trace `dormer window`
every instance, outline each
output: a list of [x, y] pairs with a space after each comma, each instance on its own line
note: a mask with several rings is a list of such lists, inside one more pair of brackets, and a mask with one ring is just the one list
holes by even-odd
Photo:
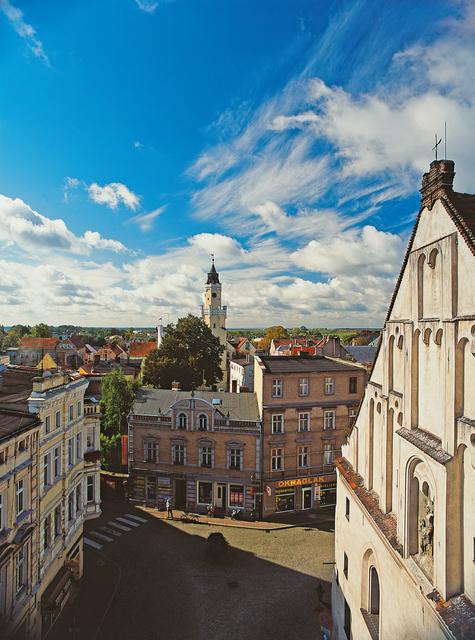
[[201, 431], [207, 431], [208, 429], [208, 419], [207, 415], [203, 414], [199, 414], [198, 425], [198, 429]]
[[182, 413], [180, 413], [177, 418], [177, 428], [180, 429], [187, 429], [187, 418], [186, 414]]

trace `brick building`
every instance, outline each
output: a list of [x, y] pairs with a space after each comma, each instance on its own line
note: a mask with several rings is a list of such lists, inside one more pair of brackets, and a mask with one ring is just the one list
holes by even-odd
[[263, 490], [263, 517], [269, 516], [277, 512], [290, 512], [317, 508], [336, 503], [336, 478], [334, 462], [335, 456], [339, 455], [349, 426], [355, 418], [359, 402], [362, 396], [366, 379], [366, 372], [363, 367], [327, 357], [255, 356], [254, 387], [262, 420], [263, 440], [262, 444], [263, 462], [262, 482]]
[[255, 500], [260, 488], [256, 478], [260, 471], [260, 426], [258, 404], [254, 394], [240, 394], [209, 392], [186, 392], [178, 390], [152, 389], [141, 388], [129, 417], [129, 452], [130, 496], [132, 500], [151, 506], [163, 507], [168, 496], [172, 496], [175, 507], [204, 513], [211, 504], [218, 513], [229, 513], [236, 508], [249, 512], [255, 508]]

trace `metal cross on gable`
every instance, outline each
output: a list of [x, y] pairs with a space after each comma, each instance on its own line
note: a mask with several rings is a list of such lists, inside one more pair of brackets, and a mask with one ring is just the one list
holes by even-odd
[[435, 134], [435, 144], [433, 148], [431, 149], [435, 151], [435, 160], [439, 159], [438, 158], [438, 147], [441, 142], [442, 142], [442, 139], [437, 140], [437, 134]]

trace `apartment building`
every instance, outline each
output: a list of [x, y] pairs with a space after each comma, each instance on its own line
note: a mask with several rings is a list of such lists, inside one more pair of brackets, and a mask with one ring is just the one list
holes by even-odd
[[336, 490], [335, 457], [339, 455], [349, 427], [355, 418], [366, 380], [366, 370], [362, 367], [325, 356], [256, 356], [254, 363], [254, 387], [261, 417], [263, 434], [262, 457], [263, 516], [267, 517], [277, 513], [314, 509], [336, 504]]
[[[27, 409], [18, 399], [18, 393], [24, 388], [25, 376], [13, 376], [3, 384], [5, 376], [1, 376], [0, 385], [0, 638], [15, 637], [29, 637], [33, 635], [39, 623], [34, 592], [37, 586], [38, 554], [38, 440], [41, 423], [37, 416], [30, 414]], [[31, 381], [32, 373], [26, 380]]]
[[259, 507], [259, 478], [261, 460], [259, 411], [255, 395], [218, 392], [188, 392], [173, 390], [141, 388], [129, 418], [129, 462], [130, 484], [129, 494], [132, 500], [151, 506], [164, 507], [167, 497], [171, 497], [176, 508], [205, 513], [211, 505], [216, 513], [229, 514], [234, 508], [249, 512]]

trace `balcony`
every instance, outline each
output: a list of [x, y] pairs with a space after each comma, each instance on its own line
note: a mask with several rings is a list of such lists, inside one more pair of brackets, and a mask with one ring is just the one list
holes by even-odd
[[100, 461], [101, 456], [101, 452], [98, 450], [92, 450], [90, 451], [86, 451], [84, 454], [84, 461], [87, 463], [95, 463], [99, 461]]

